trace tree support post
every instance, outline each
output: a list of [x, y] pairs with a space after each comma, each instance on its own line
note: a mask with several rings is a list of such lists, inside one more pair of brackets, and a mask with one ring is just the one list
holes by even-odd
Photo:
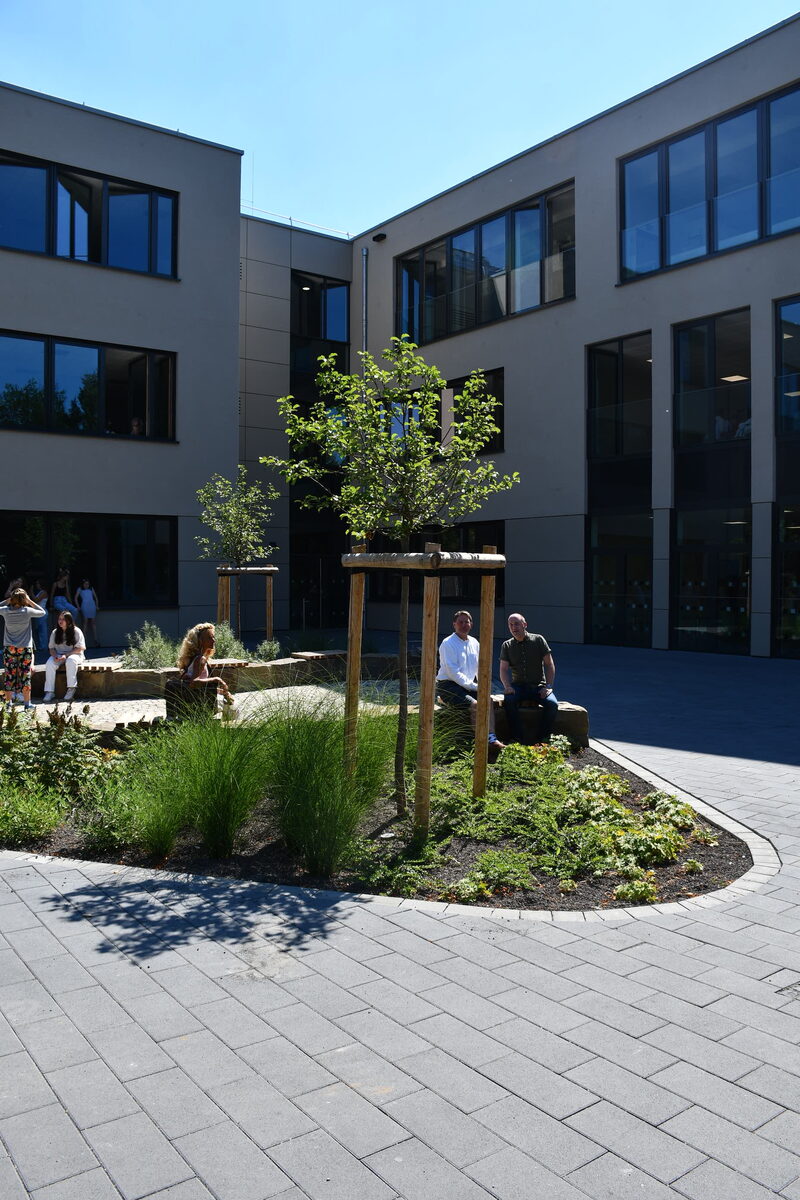
[[[420, 675], [420, 693], [414, 819], [415, 836], [421, 841], [427, 837], [430, 819], [430, 797], [432, 764], [435, 679], [437, 671], [437, 650], [439, 615], [440, 579], [438, 574], [432, 572], [424, 577], [423, 606], [422, 648]], [[441, 548], [439, 544], [429, 543], [425, 547], [425, 553], [438, 553]]]
[[231, 577], [226, 566], [218, 570], [217, 615], [217, 624], [224, 622], [230, 623], [230, 599]]
[[[351, 575], [349, 610], [348, 645], [345, 703], [345, 762], [349, 772], [354, 768], [357, 742], [357, 728], [360, 682], [362, 635], [366, 573], [362, 571], [353, 571]], [[363, 553], [366, 548], [364, 544], [353, 547], [353, 553]]]
[[265, 635], [268, 641], [273, 639], [273, 615], [274, 611], [273, 598], [273, 578], [272, 574], [265, 575]]
[[[480, 622], [480, 639], [476, 722], [473, 775], [473, 796], [480, 797], [485, 796], [486, 786], [491, 697], [494, 609], [496, 585], [494, 572], [481, 575]], [[483, 554], [496, 554], [496, 546], [483, 546]]]

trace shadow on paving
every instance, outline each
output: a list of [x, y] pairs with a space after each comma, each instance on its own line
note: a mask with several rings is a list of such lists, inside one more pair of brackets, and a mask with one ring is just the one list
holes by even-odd
[[163, 881], [141, 871], [120, 869], [119, 877], [113, 876], [92, 884], [78, 871], [68, 870], [62, 878], [50, 872], [51, 883], [61, 895], [49, 899], [43, 908], [62, 914], [70, 922], [90, 921], [101, 938], [92, 952], [112, 955], [118, 950], [146, 968], [171, 950], [189, 962], [202, 957], [204, 968], [218, 966], [208, 972], [223, 974], [252, 967], [267, 976], [279, 970], [278, 961], [285, 950], [301, 953], [327, 948], [321, 942], [335, 925], [362, 903], [354, 894], [298, 889], [227, 879], [178, 878], [168, 874]]

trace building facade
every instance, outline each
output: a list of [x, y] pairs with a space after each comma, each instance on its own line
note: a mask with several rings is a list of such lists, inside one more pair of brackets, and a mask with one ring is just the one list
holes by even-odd
[[[63, 558], [101, 577], [121, 633], [148, 615], [173, 632], [213, 606], [213, 571], [195, 560], [196, 490], [215, 471], [231, 476], [238, 456], [254, 478], [265, 478], [259, 458], [287, 450], [275, 400], [286, 392], [311, 400], [317, 355], [332, 352], [352, 367], [359, 348], [379, 353], [393, 335], [407, 333], [448, 379], [445, 409], [469, 372], [480, 367], [501, 404], [501, 433], [490, 449], [501, 471], [519, 470], [522, 482], [440, 539], [451, 549], [498, 545], [507, 556], [503, 599], [553, 640], [800, 657], [800, 18], [795, 18], [348, 241], [238, 214], [239, 153], [10, 88], [0, 88], [0, 414], [10, 470], [0, 538], [5, 564], [52, 572]], [[346, 542], [339, 521], [303, 510], [284, 494], [274, 514], [277, 629], [342, 626], [346, 618], [346, 583], [338, 563]], [[367, 623], [377, 630], [397, 628], [397, 595], [390, 580], [371, 591]], [[245, 594], [245, 627], [257, 635], [264, 606], [257, 591]], [[475, 604], [470, 582], [448, 579], [446, 602]], [[239, 331], [238, 414], [235, 337]]]

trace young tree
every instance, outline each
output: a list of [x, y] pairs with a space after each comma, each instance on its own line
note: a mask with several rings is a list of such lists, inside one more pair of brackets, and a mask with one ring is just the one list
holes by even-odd
[[[213, 537], [195, 537], [202, 558], [223, 560], [235, 567], [241, 567], [256, 560], [269, 557], [275, 546], [263, 544], [265, 529], [274, 514], [270, 504], [280, 494], [271, 484], [264, 486], [259, 483], [248, 484], [246, 467], [239, 463], [236, 481], [231, 481], [216, 473], [209, 482], [197, 491], [197, 497], [202, 507], [200, 520], [211, 529]], [[240, 577], [235, 576], [236, 629], [241, 637], [240, 602]]]
[[[411, 535], [429, 526], [449, 526], [477, 510], [489, 495], [509, 488], [520, 479], [517, 473], [501, 475], [491, 460], [478, 457], [498, 430], [493, 413], [499, 401], [487, 394], [483, 373], [474, 370], [454, 400], [452, 414], [443, 413], [442, 393], [447, 383], [436, 366], [428, 364], [405, 335], [392, 341], [381, 357], [385, 368], [370, 353], [360, 352], [362, 374], [345, 374], [337, 370], [335, 354], [320, 358], [321, 369], [317, 379], [321, 400], [303, 407], [290, 395], [277, 400], [293, 455], [290, 459], [261, 458], [292, 484], [307, 482], [313, 485], [298, 501], [304, 508], [332, 507], [342, 518], [350, 536], [368, 540], [381, 532], [399, 541], [402, 551], [408, 551]], [[407, 644], [409, 595], [408, 576], [401, 576], [399, 644], [399, 715], [395, 762], [395, 794], [400, 815], [405, 812], [405, 749], [408, 708]]]

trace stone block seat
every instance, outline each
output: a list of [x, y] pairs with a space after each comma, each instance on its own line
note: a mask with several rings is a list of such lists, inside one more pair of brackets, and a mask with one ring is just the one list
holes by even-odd
[[[553, 732], [568, 737], [572, 745], [586, 747], [589, 743], [589, 719], [588, 712], [585, 708], [563, 700], [558, 702], [558, 714]], [[534, 701], [523, 701], [519, 707], [526, 743], [533, 744], [539, 741], [541, 709]], [[492, 701], [495, 713], [495, 728], [498, 739], [503, 742], [509, 741], [509, 731], [504, 705], [504, 693], [492, 694]], [[465, 732], [469, 735], [468, 713], [464, 710], [449, 708], [439, 702], [437, 697], [436, 720], [441, 720], [440, 714], [446, 712], [448, 716], [463, 719], [465, 726]]]
[[[77, 679], [76, 701], [102, 697], [106, 695], [110, 674], [115, 668], [110, 665], [102, 663], [97, 664], [87, 661], [78, 668]], [[33, 666], [31, 685], [32, 697], [39, 700], [44, 696], [45, 665]], [[57, 668], [55, 682], [55, 701], [62, 701], [67, 687], [65, 666], [62, 664]]]
[[200, 682], [192, 686], [189, 682], [176, 677], [165, 679], [164, 686], [164, 695], [167, 721], [174, 720], [188, 719], [206, 712], [215, 713], [217, 704], [218, 684], [209, 682]]

